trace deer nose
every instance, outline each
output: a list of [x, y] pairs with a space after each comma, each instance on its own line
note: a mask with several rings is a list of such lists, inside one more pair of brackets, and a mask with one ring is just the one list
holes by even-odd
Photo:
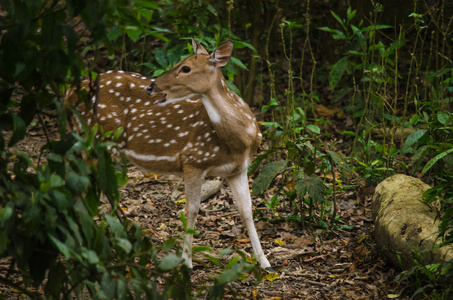
[[150, 96], [152, 92], [153, 92], [154, 86], [155, 85], [153, 81], [149, 86], [146, 87], [147, 92]]

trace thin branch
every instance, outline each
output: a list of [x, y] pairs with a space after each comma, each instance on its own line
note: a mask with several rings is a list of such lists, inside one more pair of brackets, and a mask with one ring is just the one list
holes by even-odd
[[33, 299], [37, 299], [41, 298], [42, 295], [39, 294], [35, 292], [33, 292], [27, 289], [23, 288], [16, 283], [7, 279], [2, 275], [0, 275], [0, 283], [7, 285], [17, 290], [23, 294], [25, 294], [31, 298]]

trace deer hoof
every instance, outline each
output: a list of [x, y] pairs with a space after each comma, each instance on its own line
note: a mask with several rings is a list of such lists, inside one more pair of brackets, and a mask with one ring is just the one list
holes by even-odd
[[265, 270], [269, 273], [278, 273], [271, 267], [266, 267]]

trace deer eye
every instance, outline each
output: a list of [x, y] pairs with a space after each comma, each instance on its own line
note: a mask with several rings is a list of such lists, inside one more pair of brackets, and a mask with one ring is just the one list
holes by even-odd
[[191, 68], [187, 66], [183, 66], [181, 70], [183, 71], [181, 72], [188, 73], [191, 71]]

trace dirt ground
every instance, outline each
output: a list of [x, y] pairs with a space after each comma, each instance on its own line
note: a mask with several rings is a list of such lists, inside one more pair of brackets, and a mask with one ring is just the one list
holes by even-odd
[[[394, 277], [399, 273], [379, 257], [373, 236], [373, 227], [370, 210], [372, 190], [358, 189], [338, 193], [337, 198], [341, 222], [338, 227], [332, 230], [317, 228], [305, 228], [298, 222], [284, 220], [283, 217], [289, 214], [289, 209], [278, 208], [276, 216], [264, 205], [261, 198], [253, 198], [255, 222], [265, 253], [278, 274], [278, 278], [266, 277], [257, 285], [253, 285], [253, 278], [232, 283], [224, 298], [253, 299], [387, 299], [398, 294], [399, 289]], [[121, 188], [122, 198], [121, 206], [127, 217], [137, 222], [149, 235], [155, 244], [159, 245], [169, 237], [179, 235], [182, 231], [182, 224], [179, 218], [180, 213], [184, 208], [184, 185], [180, 177], [143, 174], [136, 166], [130, 165], [128, 171], [129, 182]], [[215, 195], [202, 203], [196, 229], [199, 233], [194, 239], [194, 245], [203, 245], [212, 247], [216, 250], [209, 254], [214, 256], [221, 250], [227, 248], [242, 250], [251, 255], [253, 251], [241, 219], [232, 199], [231, 191], [224, 184]], [[200, 253], [194, 257], [195, 274], [191, 277], [195, 287], [205, 285], [212, 276], [220, 274], [221, 270], [212, 264]], [[42, 146], [45, 142], [45, 136], [41, 128], [37, 126], [29, 131], [26, 139], [17, 146], [37, 160]], [[3, 295], [15, 295], [2, 288]], [[219, 259], [226, 263], [229, 257], [223, 257]]]
[[[235, 282], [231, 286], [238, 299], [388, 299], [388, 295], [394, 295], [398, 293], [395, 277], [398, 273], [379, 257], [373, 237], [373, 227], [370, 214], [370, 196], [357, 196], [357, 190], [343, 194], [339, 201], [340, 213], [348, 230], [339, 228], [329, 231], [318, 229], [303, 229], [298, 222], [279, 221], [272, 217], [270, 211], [262, 203], [261, 199], [254, 199], [255, 222], [266, 254], [280, 277], [272, 281], [264, 279], [258, 286], [251, 285], [251, 280]], [[162, 243], [167, 237], [178, 235], [183, 229], [178, 213], [185, 207], [178, 199], [183, 199], [183, 185], [178, 177], [145, 177], [136, 167], [131, 167], [129, 173], [130, 181], [122, 190], [123, 200], [122, 205], [127, 215], [149, 231], [152, 239], [156, 244]], [[242, 250], [249, 254], [253, 252], [244, 227], [233, 201], [229, 187], [223, 186], [220, 191], [210, 199], [202, 203], [197, 225], [198, 236], [194, 238], [194, 245], [207, 245], [218, 251], [227, 248]], [[194, 258], [195, 273], [192, 278], [194, 285], [206, 283], [209, 277], [221, 271], [210, 263], [201, 253]], [[283, 210], [278, 215], [286, 215]]]

